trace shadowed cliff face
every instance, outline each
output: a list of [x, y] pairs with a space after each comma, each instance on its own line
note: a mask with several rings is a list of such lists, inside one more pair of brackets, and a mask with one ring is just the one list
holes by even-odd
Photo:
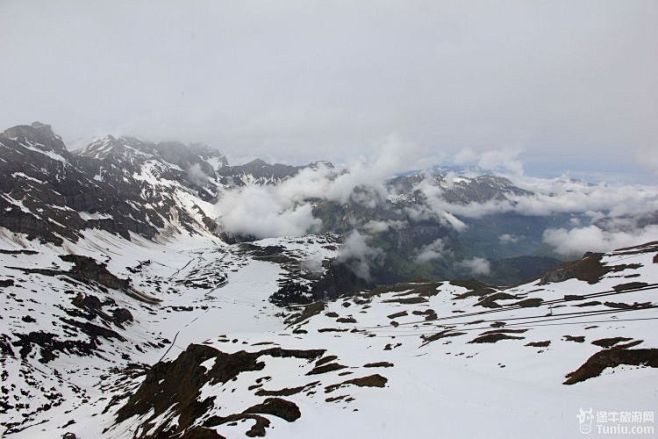
[[[84, 230], [97, 228], [129, 238], [131, 232], [151, 240], [170, 224], [192, 233], [215, 227], [199, 206], [184, 206], [177, 191], [197, 193], [201, 199], [213, 199], [217, 190], [210, 180], [206, 183], [199, 181], [191, 182], [183, 166], [204, 163], [205, 167], [200, 169], [212, 175], [210, 165], [201, 157], [211, 155], [211, 150], [166, 145], [158, 146], [131, 139], [107, 137], [91, 144], [87, 150], [77, 153], [68, 152], [61, 140], [47, 125], [35, 124], [11, 128], [0, 134], [0, 147], [3, 159], [0, 163], [0, 173], [7, 177], [0, 179], [0, 224], [13, 232], [26, 234], [28, 238], [61, 245], [64, 238], [76, 242]], [[166, 162], [165, 157], [172, 157], [175, 162]]]

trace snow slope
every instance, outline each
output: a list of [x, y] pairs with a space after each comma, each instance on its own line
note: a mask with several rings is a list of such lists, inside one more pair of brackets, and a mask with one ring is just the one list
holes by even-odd
[[[507, 289], [492, 288], [475, 282], [412, 283], [374, 289], [348, 298], [282, 311], [266, 301], [283, 272], [279, 263], [260, 261], [235, 246], [179, 250], [159, 259], [162, 265], [154, 264], [159, 246], [143, 247], [139, 258], [151, 256], [152, 263], [137, 275], [146, 294], [157, 295], [158, 291], [146, 281], [169, 278], [173, 280], [206, 279], [209, 273], [226, 273], [225, 284], [162, 294], [158, 312], [142, 312], [134, 305], [135, 322], [130, 337], [178, 338], [140, 353], [129, 352], [137, 362], [110, 376], [90, 371], [86, 403], [67, 403], [32, 422], [46, 422], [18, 433], [14, 437], [49, 437], [69, 431], [80, 437], [239, 437], [261, 435], [274, 438], [305, 437], [579, 437], [577, 414], [581, 408], [614, 411], [653, 411], [658, 400], [655, 302], [658, 280], [658, 242], [602, 255], [592, 255], [530, 283]], [[324, 248], [319, 236], [306, 246], [292, 240], [263, 241], [255, 245], [280, 245], [301, 259]], [[192, 311], [176, 312], [174, 307], [192, 306]], [[108, 265], [121, 273], [123, 262]], [[85, 364], [101, 364], [99, 359], [85, 359]]]
[[[285, 271], [279, 264], [255, 260], [239, 245], [228, 246], [212, 236], [177, 235], [164, 245], [133, 236], [130, 242], [106, 232], [93, 231], [75, 244], [68, 243], [64, 248], [24, 241], [4, 230], [0, 268], [2, 314], [0, 319], [3, 353], [2, 413], [0, 422], [21, 437], [52, 437], [53, 432], [73, 419], [77, 424], [62, 431], [81, 429], [81, 437], [98, 437], [103, 426], [112, 421], [96, 422], [91, 418], [94, 408], [101, 408], [107, 399], [107, 389], [116, 378], [113, 373], [132, 364], [151, 364], [162, 358], [174, 357], [189, 345], [223, 333], [251, 335], [283, 330], [284, 324], [278, 310], [268, 302], [268, 297], [278, 289], [278, 281]], [[65, 273], [75, 264], [61, 260], [60, 256], [67, 253], [88, 256], [101, 263], [116, 277], [130, 279], [132, 287], [140, 296], [104, 286], [96, 281], [82, 282]], [[312, 243], [300, 249], [294, 240], [279, 242], [283, 246], [289, 245], [291, 255], [304, 259], [307, 252], [322, 253], [324, 238], [311, 238]], [[116, 309], [128, 310], [132, 319], [118, 324], [112, 317]], [[28, 272], [45, 268], [55, 273]], [[324, 250], [323, 257], [333, 256], [333, 250]], [[156, 299], [147, 303], [134, 297]], [[83, 325], [95, 325], [82, 330]]]

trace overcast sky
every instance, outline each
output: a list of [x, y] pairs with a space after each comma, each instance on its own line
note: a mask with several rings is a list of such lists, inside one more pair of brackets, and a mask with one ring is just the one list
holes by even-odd
[[344, 160], [356, 154], [371, 154], [379, 144], [395, 139], [432, 155], [452, 154], [465, 148], [477, 150], [506, 148], [520, 150], [529, 168], [541, 172], [569, 170], [639, 174], [643, 164], [658, 166], [658, 1], [427, 1], [128, 1], [0, 1], [0, 127], [39, 120], [52, 125], [70, 144], [103, 133], [130, 134], [154, 140], [175, 139], [212, 143], [235, 158], [255, 156], [300, 162], [318, 159]]

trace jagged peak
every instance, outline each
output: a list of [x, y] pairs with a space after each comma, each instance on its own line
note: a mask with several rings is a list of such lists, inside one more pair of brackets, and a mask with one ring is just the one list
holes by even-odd
[[248, 167], [257, 167], [272, 166], [271, 164], [259, 158], [257, 158], [241, 166]]
[[319, 160], [309, 164], [308, 166], [314, 168], [319, 168], [317, 167], [323, 166], [330, 169], [334, 169], [335, 165], [330, 161], [326, 160]]
[[50, 125], [36, 121], [29, 125], [19, 125], [6, 129], [0, 136], [16, 140], [21, 143], [25, 143], [30, 146], [38, 148], [45, 151], [52, 151], [65, 156], [68, 152], [60, 136], [54, 133]]
[[195, 155], [202, 159], [207, 159], [212, 158], [219, 159], [219, 162], [223, 167], [229, 164], [224, 154], [216, 148], [207, 144], [198, 142], [188, 143], [187, 144], [179, 141], [165, 141], [157, 144], [156, 147], [157, 151], [165, 158], [175, 158], [179, 161], [186, 156]]
[[109, 134], [92, 139], [90, 143], [77, 152], [80, 156], [91, 157], [101, 159], [109, 157], [126, 156], [133, 156], [138, 155], [143, 156], [148, 155], [153, 153], [154, 145], [134, 137], [124, 136], [118, 137]]
[[45, 124], [38, 121], [34, 121], [30, 126], [35, 129], [39, 131], [39, 132], [52, 137], [58, 137], [53, 131], [51, 125]]

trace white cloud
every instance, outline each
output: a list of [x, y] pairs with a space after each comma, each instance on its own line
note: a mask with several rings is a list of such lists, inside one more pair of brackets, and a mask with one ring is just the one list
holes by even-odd
[[430, 207], [436, 214], [443, 215], [448, 212], [459, 217], [472, 218], [480, 218], [487, 215], [509, 212], [532, 216], [547, 216], [558, 213], [578, 213], [587, 214], [594, 221], [601, 218], [644, 215], [658, 210], [658, 188], [653, 186], [633, 185], [616, 185], [604, 183], [594, 184], [564, 178], [548, 179], [518, 176], [513, 179], [513, 184], [532, 193], [528, 195], [517, 195], [509, 194], [502, 200], [495, 199], [482, 203], [454, 204], [443, 200], [443, 189], [436, 185], [430, 177], [425, 179], [415, 187], [426, 195]]
[[395, 220], [385, 221], [372, 220], [363, 225], [363, 230], [369, 234], [373, 234], [385, 232], [391, 229], [398, 229], [404, 226], [404, 222]]
[[475, 275], [487, 275], [490, 273], [491, 269], [489, 261], [483, 258], [478, 257], [474, 257], [474, 258], [462, 260], [456, 264], [467, 270], [470, 274]]
[[475, 151], [470, 148], [463, 149], [455, 155], [454, 159], [455, 163], [464, 165], [469, 164], [475, 164], [484, 169], [509, 173], [516, 175], [523, 175], [524, 171], [522, 162], [519, 157], [523, 149], [516, 147], [501, 148], [481, 151]]
[[243, 188], [225, 192], [217, 204], [220, 225], [224, 231], [237, 234], [252, 235], [258, 238], [285, 236], [300, 236], [321, 225], [321, 221], [313, 217], [311, 205], [307, 203], [297, 204], [294, 199], [282, 197], [278, 187], [249, 185]]
[[415, 259], [417, 263], [423, 263], [440, 258], [445, 256], [445, 255], [448, 250], [445, 249], [445, 245], [442, 239], [438, 239], [427, 245], [421, 248], [418, 254]]
[[499, 242], [503, 244], [511, 244], [516, 243], [522, 238], [518, 236], [510, 234], [503, 234], [498, 237], [499, 238]]
[[547, 229], [543, 235], [543, 240], [554, 248], [556, 252], [565, 256], [581, 256], [585, 251], [600, 252], [606, 252], [619, 248], [632, 246], [641, 244], [658, 239], [658, 225], [652, 225], [634, 230], [626, 231], [610, 231], [601, 229], [595, 225], [586, 227], [569, 229]]
[[[544, 179], [518, 175], [513, 178], [513, 183], [531, 193], [527, 195], [506, 194], [506, 199], [495, 199], [483, 203], [451, 204], [444, 200], [444, 193], [451, 187], [441, 187], [429, 175], [414, 187], [425, 195], [427, 203], [405, 207], [405, 212], [414, 220], [435, 219], [459, 232], [468, 228], [463, 219], [508, 212], [534, 216], [548, 216], [556, 214], [574, 214], [572, 237], [566, 229], [547, 231], [543, 238], [561, 254], [572, 254], [587, 250], [609, 250], [618, 243], [637, 242], [634, 238], [645, 234], [645, 230], [636, 230], [639, 218], [650, 218], [658, 209], [658, 188], [638, 185], [591, 184], [566, 178]], [[357, 201], [367, 205], [379, 203], [387, 196], [384, 181], [393, 174], [414, 162], [410, 155], [405, 158], [404, 143], [392, 138], [381, 148], [381, 153], [369, 159], [359, 159], [342, 168], [330, 168], [323, 165], [304, 169], [293, 177], [275, 186], [249, 186], [228, 190], [222, 194], [217, 205], [220, 226], [227, 232], [265, 237], [302, 235], [321, 226], [321, 221], [313, 216], [313, 199], [321, 198], [338, 202]], [[374, 234], [402, 226], [397, 221], [372, 221], [363, 225], [362, 232]], [[506, 234], [499, 237], [500, 243], [509, 244], [518, 241], [518, 236]], [[433, 254], [429, 253], [418, 260], [425, 260]], [[596, 228], [587, 228], [588, 224], [596, 224]], [[362, 197], [356, 201], [355, 193]]]
[[187, 175], [187, 179], [191, 182], [199, 186], [203, 186], [208, 181], [209, 177], [202, 170], [200, 164], [197, 163], [192, 165], [188, 168], [186, 173]]
[[443, 189], [435, 184], [432, 176], [427, 176], [413, 189], [419, 191], [424, 194], [426, 198], [427, 206], [419, 205], [407, 208], [406, 212], [413, 220], [434, 218], [439, 220], [444, 224], [450, 226], [458, 231], [462, 231], [467, 228], [466, 224], [455, 216], [451, 209], [452, 204], [445, 202], [442, 197], [443, 193]]
[[323, 259], [322, 255], [318, 253], [314, 253], [309, 255], [301, 261], [301, 268], [306, 271], [311, 272], [309, 273], [319, 274], [323, 272]]
[[389, 230], [390, 226], [388, 222], [382, 221], [371, 220], [364, 225], [363, 228], [367, 233], [372, 234], [381, 233]]
[[[323, 164], [313, 167], [304, 168], [294, 176], [276, 185], [254, 185], [226, 190], [221, 196], [217, 204], [220, 225], [227, 232], [253, 235], [260, 238], [303, 234], [309, 229], [320, 225], [320, 221], [312, 217], [311, 199], [322, 199], [344, 203], [350, 200], [372, 207], [386, 195], [385, 181], [394, 174], [414, 165], [417, 161], [416, 155], [407, 149], [414, 147], [392, 136], [382, 146], [379, 153], [369, 158], [363, 158], [353, 161], [343, 168], [331, 168]], [[371, 224], [373, 228], [382, 225]], [[389, 226], [397, 225], [390, 222]]]
[[370, 267], [371, 263], [382, 256], [382, 250], [370, 247], [367, 242], [367, 236], [363, 235], [354, 229], [347, 237], [340, 249], [337, 257], [337, 261], [345, 263], [349, 266], [356, 275], [365, 280], [371, 280]]

